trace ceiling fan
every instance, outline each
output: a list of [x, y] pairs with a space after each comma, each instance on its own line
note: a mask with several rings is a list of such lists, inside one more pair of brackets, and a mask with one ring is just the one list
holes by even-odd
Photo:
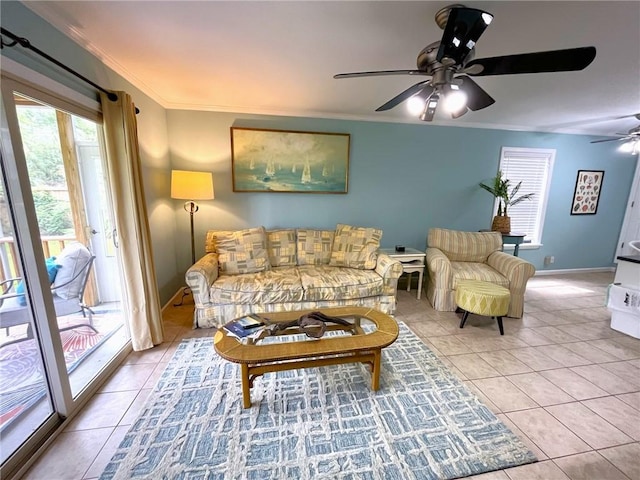
[[439, 103], [442, 102], [453, 118], [458, 118], [470, 110], [475, 111], [486, 108], [496, 101], [470, 77], [476, 76], [504, 75], [549, 72], [572, 71], [585, 69], [595, 59], [596, 49], [592, 46], [559, 50], [474, 59], [476, 43], [493, 18], [491, 13], [457, 4], [441, 8], [435, 15], [435, 21], [444, 31], [441, 40], [425, 47], [417, 56], [417, 70], [395, 70], [343, 73], [334, 75], [334, 79], [390, 75], [407, 75], [428, 76], [432, 78], [416, 83], [375, 110], [386, 111], [408, 99], [414, 106], [414, 111], [420, 114], [419, 118], [424, 121], [432, 121]]
[[[636, 154], [640, 152], [640, 125], [629, 130], [627, 134], [619, 133], [618, 132], [619, 138], [610, 138], [598, 140], [591, 141], [590, 143], [599, 143], [615, 141], [620, 141], [625, 142], [620, 148], [621, 150], [632, 154]], [[640, 113], [634, 115], [636, 119], [640, 120]]]

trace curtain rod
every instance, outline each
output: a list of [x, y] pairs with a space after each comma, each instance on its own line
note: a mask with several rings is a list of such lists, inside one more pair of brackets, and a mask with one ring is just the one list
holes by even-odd
[[[13, 40], [13, 42], [5, 43], [4, 39], [0, 37], [0, 48], [8, 47], [12, 47], [19, 44], [19, 45], [32, 51], [58, 66], [68, 72], [102, 92], [106, 94], [109, 100], [116, 102], [118, 98], [117, 94], [102, 87], [49, 55], [38, 48], [32, 45], [28, 39], [18, 36], [4, 28], [0, 27], [1, 34], [7, 36]], [[137, 106], [135, 109], [136, 113], [140, 112]]]

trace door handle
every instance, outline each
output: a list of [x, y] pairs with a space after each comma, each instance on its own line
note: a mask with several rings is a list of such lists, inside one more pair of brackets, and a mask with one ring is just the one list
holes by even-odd
[[118, 229], [114, 228], [112, 234], [112, 238], [113, 244], [115, 248], [119, 248], [119, 244], [117, 236], [117, 230]]

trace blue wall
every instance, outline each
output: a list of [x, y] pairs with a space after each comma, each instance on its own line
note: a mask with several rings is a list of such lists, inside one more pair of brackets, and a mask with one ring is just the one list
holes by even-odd
[[[424, 250], [428, 228], [435, 227], [474, 231], [491, 227], [493, 197], [478, 187], [478, 183], [495, 176], [502, 146], [557, 149], [541, 248], [521, 251], [520, 256], [534, 263], [538, 270], [610, 267], [612, 263], [635, 168], [636, 157], [616, 152], [614, 143], [592, 144], [589, 136], [433, 126], [429, 124], [404, 124], [182, 111], [167, 111], [173, 168], [214, 170], [216, 197], [214, 214], [204, 206], [198, 221], [200, 239], [206, 230], [262, 225], [268, 228], [303, 226], [334, 229], [336, 222], [383, 228], [383, 246], [400, 244]], [[267, 193], [233, 193], [231, 186], [230, 126], [326, 132], [350, 133], [351, 137], [349, 192], [345, 195]], [[597, 215], [571, 216], [570, 210], [577, 172], [581, 170], [605, 170], [602, 192]], [[542, 264], [546, 255], [555, 256], [555, 264], [546, 267]], [[186, 163], [198, 157], [200, 164]]]

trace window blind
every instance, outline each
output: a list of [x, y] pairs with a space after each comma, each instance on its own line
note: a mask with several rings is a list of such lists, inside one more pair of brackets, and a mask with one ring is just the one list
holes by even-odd
[[511, 219], [511, 231], [526, 233], [525, 241], [535, 244], [541, 243], [544, 220], [555, 150], [503, 147], [501, 154], [500, 169], [512, 188], [522, 182], [521, 186], [515, 197], [534, 192], [533, 199], [525, 200], [514, 206], [508, 207], [508, 214]]

